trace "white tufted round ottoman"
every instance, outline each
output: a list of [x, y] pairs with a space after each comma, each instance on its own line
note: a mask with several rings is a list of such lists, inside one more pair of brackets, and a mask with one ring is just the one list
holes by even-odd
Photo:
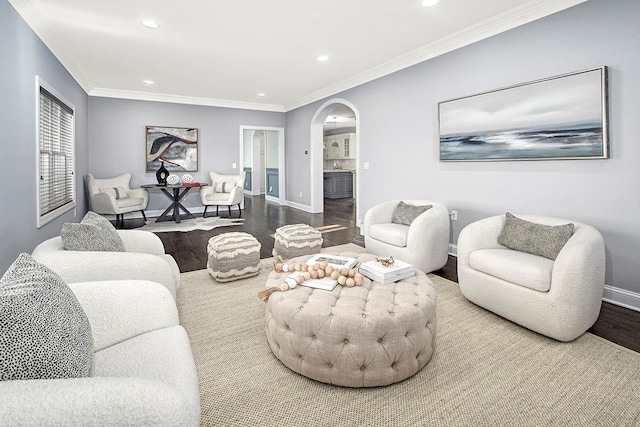
[[[415, 276], [391, 284], [383, 285], [365, 278], [363, 285], [350, 288], [337, 285], [332, 292], [302, 286], [283, 292], [278, 291], [271, 295], [266, 305], [266, 335], [273, 354], [290, 369], [314, 380], [347, 387], [370, 387], [386, 385], [401, 381], [413, 375], [426, 365], [431, 358], [435, 348], [436, 318], [436, 293], [429, 278], [418, 269]], [[267, 280], [266, 287], [278, 286], [288, 273], [271, 272]], [[356, 257], [360, 263], [373, 259], [375, 255], [367, 254], [343, 253], [342, 256]], [[301, 256], [289, 262], [304, 262], [311, 256]]]

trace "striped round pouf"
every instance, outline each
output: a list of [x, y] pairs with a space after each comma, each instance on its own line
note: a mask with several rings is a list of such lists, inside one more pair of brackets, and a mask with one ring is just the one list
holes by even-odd
[[320, 232], [309, 225], [303, 224], [296, 224], [292, 225], [287, 225], [277, 228], [275, 234], [275, 242], [272, 254], [278, 261], [283, 262], [289, 259], [299, 256], [319, 253], [323, 242], [322, 236]]
[[257, 239], [248, 233], [240, 232], [231, 232], [218, 235], [211, 238], [208, 243], [207, 251], [208, 255], [207, 270], [214, 279], [219, 282], [227, 282], [258, 275], [260, 268], [260, 250], [261, 246]]

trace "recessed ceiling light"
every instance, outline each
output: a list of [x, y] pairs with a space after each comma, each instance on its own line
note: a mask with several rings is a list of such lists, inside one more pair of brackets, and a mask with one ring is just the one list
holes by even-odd
[[320, 62], [324, 62], [328, 61], [329, 57], [326, 55], [321, 55], [317, 57], [317, 60]]
[[266, 94], [264, 93], [259, 93], [258, 92], [257, 97], [262, 98], [266, 97]]
[[421, 0], [421, 5], [425, 7], [431, 7], [437, 5], [439, 2], [439, 0]]
[[143, 80], [143, 83], [146, 85], [153, 85], [156, 83], [152, 80], [151, 80], [145, 79], [147, 80]]
[[156, 22], [152, 20], [143, 20], [142, 23], [143, 26], [150, 29], [155, 29], [159, 28], [159, 24]]

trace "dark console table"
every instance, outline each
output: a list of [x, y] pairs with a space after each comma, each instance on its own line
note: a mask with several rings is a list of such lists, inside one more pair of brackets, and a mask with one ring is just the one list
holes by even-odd
[[[193, 184], [188, 186], [184, 186], [180, 184], [171, 185], [171, 184], [164, 185], [156, 184], [145, 184], [140, 186], [152, 191], [155, 190], [159, 190], [166, 195], [165, 196], [171, 200], [171, 204], [169, 206], [156, 220], [156, 222], [161, 222], [173, 220], [177, 223], [180, 223], [182, 219], [196, 218], [181, 202], [181, 201], [192, 188], [197, 188], [208, 185], [206, 184]], [[179, 212], [181, 211], [185, 212], [182, 214]]]

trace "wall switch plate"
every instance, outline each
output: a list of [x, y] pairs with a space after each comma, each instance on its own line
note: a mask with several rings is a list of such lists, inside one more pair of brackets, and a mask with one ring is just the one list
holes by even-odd
[[232, 168], [235, 169], [237, 168], [237, 164], [236, 163], [232, 163]]
[[300, 197], [303, 197], [303, 192], [300, 192]]
[[366, 170], [368, 170], [370, 166], [369, 167], [369, 162], [364, 162], [363, 164], [363, 168]]
[[450, 217], [452, 221], [457, 221], [458, 218], [457, 215], [458, 214], [456, 210], [451, 210], [450, 213]]

